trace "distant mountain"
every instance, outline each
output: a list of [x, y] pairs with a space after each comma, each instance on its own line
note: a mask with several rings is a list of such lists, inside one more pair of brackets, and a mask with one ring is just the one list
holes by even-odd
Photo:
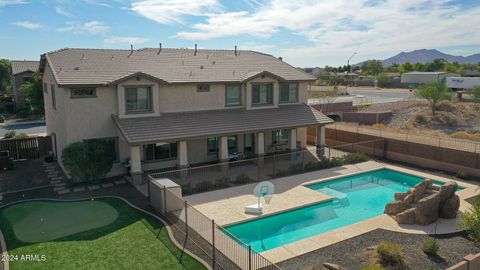
[[470, 63], [475, 64], [480, 62], [480, 53], [465, 57], [463, 56], [456, 56], [444, 53], [434, 49], [422, 49], [409, 52], [402, 52], [394, 56], [389, 58], [382, 61], [383, 66], [389, 66], [395, 63], [398, 64], [402, 64], [408, 61], [413, 64], [417, 62], [425, 63], [433, 61], [435, 59], [444, 59], [449, 62], [457, 62], [461, 64], [465, 64]]

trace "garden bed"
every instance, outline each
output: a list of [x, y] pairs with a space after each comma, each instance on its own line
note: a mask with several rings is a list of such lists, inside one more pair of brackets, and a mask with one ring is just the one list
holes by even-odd
[[435, 236], [440, 245], [439, 256], [428, 256], [421, 250], [428, 235], [418, 235], [401, 233], [378, 229], [373, 231], [333, 245], [313, 251], [278, 264], [283, 270], [296, 269], [323, 269], [322, 264], [326, 262], [337, 264], [343, 268], [340, 269], [360, 269], [364, 266], [370, 265], [375, 262], [375, 251], [371, 248], [376, 246], [382, 242], [387, 241], [399, 244], [404, 248], [406, 265], [400, 269], [445, 269], [461, 261], [463, 257], [469, 254], [475, 254], [480, 252], [480, 248], [477, 247], [462, 234]]

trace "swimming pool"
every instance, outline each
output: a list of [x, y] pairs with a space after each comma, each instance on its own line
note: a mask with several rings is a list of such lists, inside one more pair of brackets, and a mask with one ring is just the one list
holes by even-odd
[[[424, 179], [419, 177], [387, 169], [381, 169], [306, 186], [309, 188], [333, 197], [333, 200], [261, 218], [230, 226], [225, 229], [258, 252], [262, 252], [297, 241], [346, 226], [381, 215], [386, 204], [394, 199], [394, 192], [404, 192]], [[442, 181], [433, 181], [438, 185], [444, 185]]]

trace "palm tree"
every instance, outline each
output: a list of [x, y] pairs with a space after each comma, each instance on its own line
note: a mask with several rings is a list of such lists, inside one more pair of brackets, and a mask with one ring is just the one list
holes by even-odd
[[436, 107], [439, 101], [444, 100], [451, 100], [453, 96], [453, 92], [447, 87], [444, 81], [437, 81], [430, 84], [423, 85], [414, 91], [415, 96], [420, 97], [426, 99], [429, 103], [433, 116], [436, 112]]

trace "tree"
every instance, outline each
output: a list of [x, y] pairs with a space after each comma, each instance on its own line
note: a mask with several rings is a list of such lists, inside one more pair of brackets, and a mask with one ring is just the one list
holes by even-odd
[[391, 78], [385, 73], [383, 72], [376, 76], [377, 86], [382, 88], [387, 86], [391, 81]]
[[377, 60], [369, 60], [362, 63], [361, 67], [362, 73], [364, 73], [366, 75], [371, 75], [375, 76], [382, 72], [383, 70], [383, 65], [381, 61]]
[[11, 68], [10, 61], [6, 59], [0, 59], [0, 92], [6, 92], [10, 91], [11, 85], [10, 86], [11, 80]]
[[445, 82], [438, 81], [430, 84], [423, 85], [414, 91], [415, 96], [420, 97], [426, 99], [429, 103], [433, 116], [436, 112], [436, 107], [439, 101], [444, 100], [451, 100], [453, 94], [450, 89], [446, 86]]
[[107, 142], [104, 140], [97, 140], [95, 139], [71, 144], [64, 149], [62, 153], [62, 161], [70, 175], [72, 180], [77, 183], [84, 182], [98, 182], [105, 177], [106, 174], [111, 170], [113, 162], [111, 154], [109, 154]]
[[406, 62], [400, 66], [399, 71], [402, 73], [410, 72], [414, 70], [414, 69], [411, 63], [407, 61], [408, 62]]
[[38, 79], [38, 75], [35, 73], [32, 78], [32, 80], [21, 85], [19, 89], [23, 94], [24, 92], [26, 99], [28, 105], [29, 103], [31, 113], [43, 115], [44, 114], [44, 110], [43, 91], [41, 83]]

